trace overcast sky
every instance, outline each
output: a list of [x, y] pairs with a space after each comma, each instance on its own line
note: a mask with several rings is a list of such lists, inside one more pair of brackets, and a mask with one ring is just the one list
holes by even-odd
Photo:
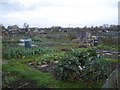
[[120, 0], [0, 0], [0, 24], [2, 24], [5, 26], [12, 25], [16, 24], [22, 27], [25, 22], [29, 24], [32, 27], [44, 27], [57, 26], [68, 27], [70, 23], [71, 28], [72, 27], [82, 27], [86, 25], [87, 26], [94, 26], [106, 24], [118, 24], [118, 1]]

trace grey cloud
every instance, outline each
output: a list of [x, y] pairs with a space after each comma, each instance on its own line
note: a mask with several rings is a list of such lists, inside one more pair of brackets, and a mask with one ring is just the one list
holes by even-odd
[[14, 2], [10, 3], [12, 2], [0, 2], [0, 11], [4, 12], [2, 13], [11, 12], [24, 10], [24, 6], [21, 4], [17, 2], [12, 3]]
[[[6, 1], [7, 2], [3, 1], [1, 2], [0, 0], [0, 12], [1, 10], [0, 14], [1, 12], [3, 14], [16, 12], [27, 11], [36, 9], [39, 5], [39, 4], [31, 4], [30, 6], [26, 7], [25, 6], [25, 5], [18, 2], [14, 2]], [[41, 6], [42, 5], [40, 5], [40, 6]]]
[[44, 2], [40, 3], [34, 3], [30, 5], [30, 6], [25, 9], [29, 10], [33, 10], [37, 8], [52, 7], [65, 7], [65, 5], [60, 3], [55, 3], [51, 2], [53, 3], [47, 2]]

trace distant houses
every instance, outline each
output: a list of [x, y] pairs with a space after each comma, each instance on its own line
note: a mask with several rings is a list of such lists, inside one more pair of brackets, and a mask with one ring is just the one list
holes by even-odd
[[68, 32], [66, 31], [61, 27], [59, 26], [52, 26], [50, 30], [52, 32]]
[[16, 25], [11, 25], [13, 26], [8, 26], [7, 29], [10, 33], [11, 31], [11, 35], [12, 34], [18, 33], [17, 32], [19, 29], [20, 28]]
[[100, 34], [104, 33], [108, 33], [112, 31], [114, 32], [117, 31], [115, 32], [119, 31], [117, 27], [119, 26], [115, 25], [111, 25], [110, 27], [104, 27], [106, 26], [102, 27], [104, 26], [95, 27], [91, 26], [93, 27], [89, 27], [79, 28], [80, 27], [72, 28], [73, 27], [69, 28], [71, 27], [67, 28], [69, 27], [64, 28], [60, 26], [54, 26], [47, 28], [41, 28], [35, 27], [21, 28], [17, 26], [19, 25], [16, 25], [8, 26], [6, 29], [1, 23], [0, 27], [0, 31], [2, 31], [2, 35], [8, 35], [9, 34], [15, 36], [13, 35], [21, 34], [25, 34], [23, 33], [31, 35], [32, 37], [32, 35], [47, 34], [51, 32], [53, 33], [54, 32], [65, 32], [66, 34], [71, 33], [75, 33], [76, 32], [81, 33], [90, 31], [92, 35], [99, 35], [100, 32]]

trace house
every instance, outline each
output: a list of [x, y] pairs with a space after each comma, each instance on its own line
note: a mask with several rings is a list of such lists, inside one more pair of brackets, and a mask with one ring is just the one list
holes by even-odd
[[15, 31], [19, 30], [19, 27], [16, 25], [12, 25], [14, 26], [8, 26], [7, 29], [11, 31]]

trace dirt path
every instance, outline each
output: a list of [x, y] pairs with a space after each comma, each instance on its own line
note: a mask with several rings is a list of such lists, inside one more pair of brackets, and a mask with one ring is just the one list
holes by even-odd
[[22, 79], [19, 79], [13, 82], [6, 87], [7, 88], [13, 88], [13, 90], [15, 90], [23, 88], [41, 88], [37, 86], [35, 81], [24, 79], [20, 78]]
[[119, 59], [120, 57], [119, 52], [118, 51], [106, 50], [97, 50], [97, 52], [101, 54], [103, 57], [108, 58], [115, 59]]

